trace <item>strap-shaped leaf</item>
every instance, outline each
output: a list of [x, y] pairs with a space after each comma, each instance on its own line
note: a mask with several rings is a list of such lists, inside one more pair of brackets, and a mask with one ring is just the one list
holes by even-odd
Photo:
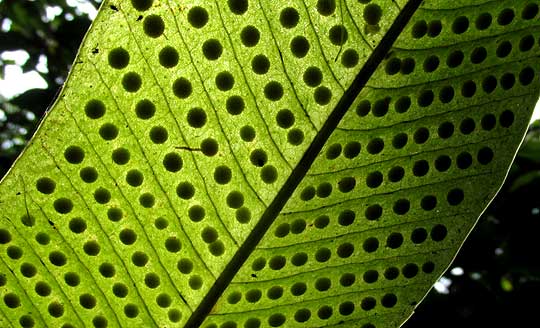
[[422, 1], [361, 0], [247, 1], [106, 0], [83, 44], [66, 85], [24, 153], [0, 185], [0, 298], [0, 322], [16, 326], [93, 327], [304, 327], [308, 326], [395, 327], [403, 322], [448, 265], [479, 216], [499, 188], [526, 129], [538, 92], [540, 40], [538, 1]]

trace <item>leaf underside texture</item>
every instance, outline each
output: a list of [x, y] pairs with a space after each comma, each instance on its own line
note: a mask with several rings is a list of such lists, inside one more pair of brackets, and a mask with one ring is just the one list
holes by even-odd
[[306, 0], [302, 1], [233, 0], [105, 0], [84, 42], [64, 88], [25, 151], [0, 184], [0, 327], [205, 327], [209, 328], [308, 327], [399, 327], [448, 266], [477, 219], [499, 189], [526, 130], [538, 94], [540, 41], [539, 1]]

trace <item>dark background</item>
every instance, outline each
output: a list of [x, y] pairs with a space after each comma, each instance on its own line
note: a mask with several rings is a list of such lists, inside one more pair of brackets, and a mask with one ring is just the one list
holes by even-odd
[[[415, 315], [405, 324], [405, 328], [462, 327], [540, 327], [535, 311], [540, 311], [540, 264], [538, 252], [540, 241], [540, 121], [536, 121], [530, 129], [502, 190], [484, 214], [463, 247], [451, 268], [418, 308]], [[31, 56], [22, 66], [23, 72], [35, 70], [40, 54], [47, 58], [48, 73], [39, 73], [48, 84], [48, 89], [33, 89], [11, 99], [2, 98], [0, 89], [0, 109], [6, 116], [0, 115], [0, 178], [4, 175], [33, 133], [41, 117], [52, 101], [66, 77], [80, 43], [91, 22], [88, 16], [69, 6], [66, 0], [0, 0], [0, 38], [0, 54], [5, 51], [24, 50]], [[45, 7], [57, 6], [63, 10], [61, 14], [48, 22]], [[0, 78], [6, 65], [13, 64], [0, 59]], [[90, 2], [97, 8], [102, 0], [75, 0], [81, 2]], [[5, 26], [9, 20], [12, 24], [8, 30]]]

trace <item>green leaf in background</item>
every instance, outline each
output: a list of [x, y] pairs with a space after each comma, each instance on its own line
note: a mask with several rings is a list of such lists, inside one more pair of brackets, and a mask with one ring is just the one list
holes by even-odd
[[99, 327], [330, 327], [398, 327], [411, 313], [453, 258], [474, 223], [500, 187], [526, 129], [538, 94], [539, 48], [538, 1], [397, 1], [383, 0], [229, 1], [105, 0], [84, 43], [64, 89], [27, 148], [0, 185], [0, 320], [2, 326]]

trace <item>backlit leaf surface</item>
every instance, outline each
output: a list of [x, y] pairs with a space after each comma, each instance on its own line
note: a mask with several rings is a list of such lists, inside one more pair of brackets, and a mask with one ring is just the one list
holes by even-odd
[[0, 321], [4, 326], [97, 327], [249, 327], [399, 327], [449, 264], [475, 222], [500, 187], [526, 129], [538, 92], [540, 41], [537, 1], [421, 1], [361, 0], [247, 1], [106, 0], [83, 44], [66, 85], [25, 152], [0, 184]]

